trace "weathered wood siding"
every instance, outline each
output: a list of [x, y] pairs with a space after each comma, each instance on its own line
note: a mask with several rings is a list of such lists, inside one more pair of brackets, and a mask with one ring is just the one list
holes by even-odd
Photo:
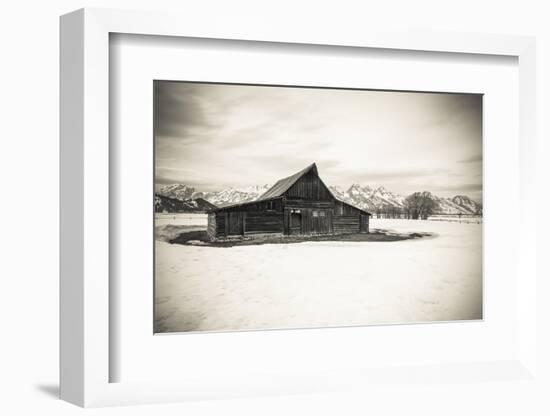
[[332, 209], [320, 209], [301, 208], [297, 209], [285, 209], [285, 216], [284, 220], [285, 226], [285, 233], [293, 235], [298, 234], [323, 234], [333, 232], [332, 217], [333, 219]]
[[252, 202], [229, 207], [226, 208], [222, 207], [217, 211], [218, 213], [229, 212], [278, 212], [283, 213], [283, 206], [282, 197], [280, 198], [267, 201]]
[[216, 214], [214, 213], [209, 213], [208, 215], [207, 230], [207, 234], [210, 238], [214, 238], [217, 236], [216, 221]]
[[334, 204], [334, 212], [336, 216], [340, 216], [361, 215], [362, 211], [355, 207], [344, 202], [335, 199]]
[[227, 226], [227, 235], [244, 235], [244, 226], [246, 213], [240, 212], [228, 212], [226, 219], [228, 221]]
[[279, 233], [283, 232], [283, 212], [269, 212], [253, 213], [249, 212], [246, 216], [245, 227], [245, 235], [258, 234]]
[[357, 208], [344, 202], [336, 200], [335, 202], [333, 224], [335, 234], [336, 233], [349, 233], [368, 232], [369, 222], [369, 216]]
[[222, 211], [209, 214], [208, 219], [207, 233], [211, 238], [218, 237], [244, 235], [279, 233], [283, 233], [283, 212], [224, 212]]
[[359, 215], [349, 215], [347, 216], [334, 216], [333, 221], [334, 233], [356, 233], [360, 232], [360, 219]]
[[216, 236], [228, 236], [277, 233], [283, 233], [283, 203], [282, 198], [242, 204], [225, 208], [221, 208], [214, 213], [216, 220]]
[[226, 224], [225, 217], [226, 217], [225, 213], [215, 213], [216, 217], [216, 236], [222, 236], [226, 235]]
[[332, 210], [334, 206], [334, 202], [332, 200], [326, 201], [318, 201], [298, 199], [286, 199], [284, 206], [286, 208], [307, 209], [305, 208], [316, 209], [330, 209]]
[[296, 183], [285, 192], [285, 197], [288, 199], [296, 199], [320, 201], [331, 201], [333, 197], [328, 189], [324, 184], [316, 173], [312, 171], [310, 171], [299, 179]]

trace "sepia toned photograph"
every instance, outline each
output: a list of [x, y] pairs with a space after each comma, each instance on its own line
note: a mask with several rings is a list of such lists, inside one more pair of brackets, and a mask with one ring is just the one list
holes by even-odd
[[165, 81], [154, 81], [154, 320], [154, 333], [179, 333], [312, 328], [482, 320], [483, 316], [482, 231], [483, 143], [482, 94], [373, 90]]

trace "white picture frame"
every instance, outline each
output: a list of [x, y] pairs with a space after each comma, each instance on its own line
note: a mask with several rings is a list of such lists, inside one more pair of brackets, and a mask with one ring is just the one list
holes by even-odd
[[278, 376], [236, 378], [233, 373], [220, 374], [214, 379], [207, 377], [178, 381], [110, 382], [110, 363], [117, 359], [110, 347], [110, 310], [111, 305], [109, 276], [112, 263], [109, 251], [110, 226], [109, 203], [110, 175], [109, 136], [109, 36], [113, 33], [269, 42], [285, 44], [328, 45], [339, 47], [376, 48], [447, 53], [484, 54], [517, 57], [519, 68], [519, 195], [519, 213], [526, 212], [535, 197], [535, 42], [533, 38], [503, 35], [453, 33], [387, 32], [365, 29], [333, 32], [323, 28], [304, 31], [297, 28], [281, 28], [275, 23], [255, 20], [246, 25], [221, 19], [209, 24], [187, 15], [100, 9], [82, 9], [61, 17], [61, 315], [61, 399], [86, 407], [190, 400], [196, 398], [213, 398], [340, 390], [350, 385], [376, 386], [380, 384], [461, 380], [475, 383], [487, 379], [523, 380], [536, 377], [536, 295], [535, 242], [536, 217], [522, 214], [518, 219], [517, 274], [521, 275], [517, 295], [517, 352], [504, 360], [428, 365], [418, 362], [413, 373], [409, 368], [344, 368], [321, 372], [312, 371], [295, 374], [284, 368]]

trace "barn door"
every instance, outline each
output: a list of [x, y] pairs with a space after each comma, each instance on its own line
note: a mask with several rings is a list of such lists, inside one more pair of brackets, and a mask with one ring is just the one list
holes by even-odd
[[316, 234], [325, 234], [331, 232], [331, 221], [330, 210], [315, 210], [315, 209], [311, 211], [311, 218], [310, 229], [306, 231]]
[[229, 225], [228, 234], [231, 235], [242, 235], [244, 234], [244, 230], [243, 213], [239, 212], [230, 212], [229, 215]]
[[290, 215], [290, 234], [300, 234], [302, 229], [302, 215], [300, 211], [299, 210], [295, 211], [293, 210]]

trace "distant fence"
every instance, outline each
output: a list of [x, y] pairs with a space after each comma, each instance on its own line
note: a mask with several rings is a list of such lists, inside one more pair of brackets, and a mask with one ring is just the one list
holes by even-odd
[[448, 218], [446, 217], [453, 218], [482, 218], [482, 216], [477, 214], [434, 214], [429, 216], [430, 217], [436, 217]]
[[442, 214], [438, 215], [428, 216], [428, 221], [445, 221], [449, 222], [468, 223], [481, 223], [483, 219], [481, 215], [468, 214], [464, 214], [460, 215], [456, 214]]
[[405, 216], [396, 216], [392, 217], [383, 215], [379, 216], [373, 215], [372, 219], [397, 219], [415, 221], [442, 221], [463, 223], [481, 223], [483, 219], [482, 216], [473, 214], [461, 214], [463, 215], [455, 214], [438, 214], [436, 215], [430, 215], [427, 219], [423, 219], [419, 218], [418, 219], [408, 218]]
[[[481, 215], [471, 214], [436, 214], [428, 216], [429, 219], [434, 218], [476, 218], [481, 219], [482, 217]], [[399, 214], [395, 215], [385, 214], [373, 214], [371, 218], [378, 219], [406, 219], [417, 220], [405, 214]]]

